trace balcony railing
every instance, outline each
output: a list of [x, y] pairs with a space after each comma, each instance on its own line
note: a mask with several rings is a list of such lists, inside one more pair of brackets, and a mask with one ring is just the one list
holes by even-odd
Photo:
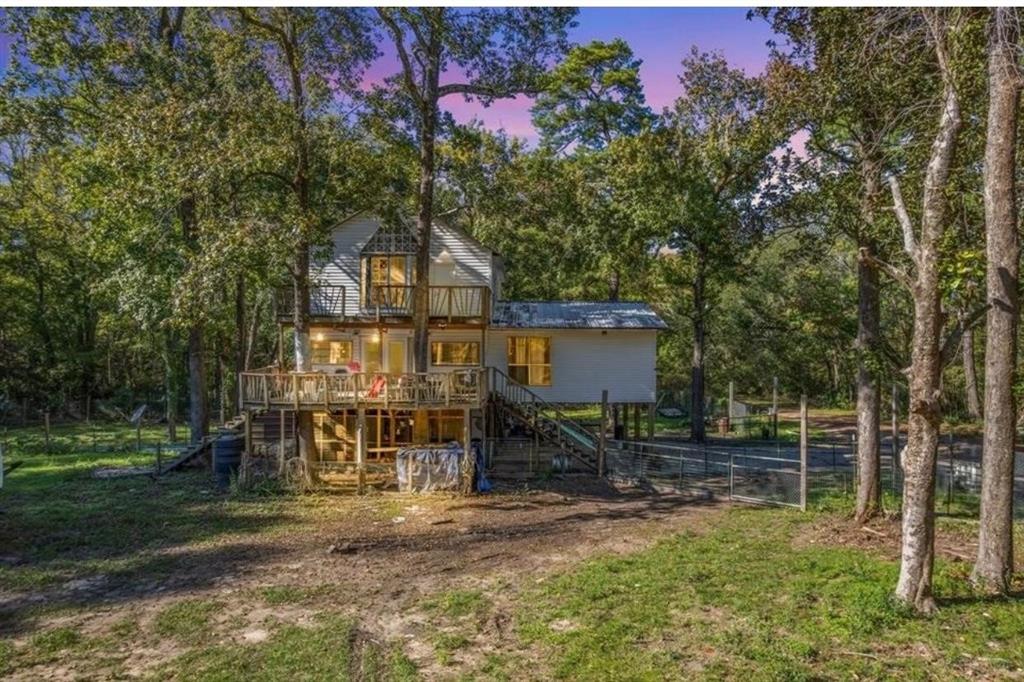
[[240, 376], [240, 396], [245, 409], [333, 410], [363, 407], [394, 408], [479, 407], [486, 393], [486, 374], [482, 368], [442, 373], [373, 374], [369, 373], [331, 374], [320, 372], [281, 372], [273, 371], [243, 372]]
[[[326, 285], [310, 287], [310, 316], [315, 318], [345, 317], [346, 290], [344, 286]], [[291, 319], [294, 313], [295, 305], [293, 288], [285, 287], [276, 290], [277, 317], [281, 320]]]
[[[429, 314], [432, 319], [447, 319], [448, 321], [470, 319], [486, 320], [489, 316], [490, 298], [490, 289], [484, 286], [429, 286]], [[366, 312], [389, 316], [409, 316], [413, 315], [414, 285], [375, 285], [368, 290], [363, 308]]]

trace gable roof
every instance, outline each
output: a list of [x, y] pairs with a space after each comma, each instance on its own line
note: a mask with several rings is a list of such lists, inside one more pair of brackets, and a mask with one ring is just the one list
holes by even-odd
[[541, 301], [500, 301], [494, 306], [492, 326], [496, 328], [553, 329], [668, 329], [667, 325], [648, 304], [640, 302]]

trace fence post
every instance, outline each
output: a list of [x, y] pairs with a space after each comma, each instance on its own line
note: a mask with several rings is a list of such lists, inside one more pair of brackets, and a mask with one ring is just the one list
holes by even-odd
[[608, 410], [608, 389], [603, 389], [601, 399], [601, 413], [598, 437], [598, 463], [598, 477], [604, 477], [606, 472], [606, 437]]
[[802, 394], [800, 406], [800, 505], [801, 511], [806, 511], [807, 499], [808, 435], [807, 401], [806, 394]]

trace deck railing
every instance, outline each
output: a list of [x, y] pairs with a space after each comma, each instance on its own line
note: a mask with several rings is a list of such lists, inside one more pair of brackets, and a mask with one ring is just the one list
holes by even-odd
[[[310, 315], [314, 318], [343, 318], [345, 314], [346, 292], [344, 286], [330, 285], [310, 286]], [[283, 287], [276, 290], [277, 317], [282, 320], [290, 319], [294, 313], [295, 305], [293, 288]]]
[[[451, 320], [462, 319], [488, 319], [490, 310], [490, 289], [485, 286], [439, 286], [429, 286], [429, 295], [430, 317]], [[375, 285], [368, 290], [362, 309], [366, 312], [389, 316], [409, 316], [413, 315], [414, 295], [414, 285]]]
[[308, 410], [331, 410], [364, 407], [401, 408], [479, 407], [486, 394], [486, 374], [483, 368], [451, 372], [434, 373], [377, 374], [371, 373], [328, 374], [321, 372], [242, 372], [240, 386], [241, 398], [245, 408]]

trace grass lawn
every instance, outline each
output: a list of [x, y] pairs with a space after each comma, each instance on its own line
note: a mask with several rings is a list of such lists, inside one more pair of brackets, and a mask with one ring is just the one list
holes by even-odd
[[[332, 679], [630, 680], [693, 679], [1012, 679], [1024, 677], [1024, 600], [979, 598], [967, 585], [969, 545], [977, 526], [970, 517], [941, 517], [936, 587], [941, 612], [928, 620], [905, 612], [889, 600], [898, 569], [894, 521], [882, 522], [866, 533], [848, 522], [848, 499], [830, 497], [811, 512], [722, 506], [700, 511], [687, 526], [670, 524], [672, 509], [646, 522], [611, 498], [602, 508], [608, 513], [580, 512], [571, 496], [511, 494], [474, 498], [312, 495], [216, 495], [207, 472], [100, 480], [89, 475], [94, 467], [148, 462], [150, 453], [92, 452], [89, 448], [46, 454], [12, 452], [25, 462], [0, 492], [0, 675], [16, 679], [141, 677], [145, 679], [219, 680]], [[527, 507], [555, 515], [514, 529], [460, 567], [431, 553], [438, 542], [455, 542], [455, 553], [472, 551], [489, 536], [464, 532], [476, 514], [512, 515]], [[397, 547], [397, 554], [328, 554], [323, 537], [305, 547], [303, 539], [357, 523]], [[591, 540], [628, 532], [644, 540], [613, 551]], [[364, 604], [350, 587], [360, 574], [380, 593]], [[423, 577], [423, 591], [407, 591], [398, 570]], [[546, 553], [554, 557], [551, 570], [520, 567]], [[515, 540], [527, 532], [539, 533], [527, 553]], [[585, 532], [592, 534], [573, 547], [568, 539]]]

